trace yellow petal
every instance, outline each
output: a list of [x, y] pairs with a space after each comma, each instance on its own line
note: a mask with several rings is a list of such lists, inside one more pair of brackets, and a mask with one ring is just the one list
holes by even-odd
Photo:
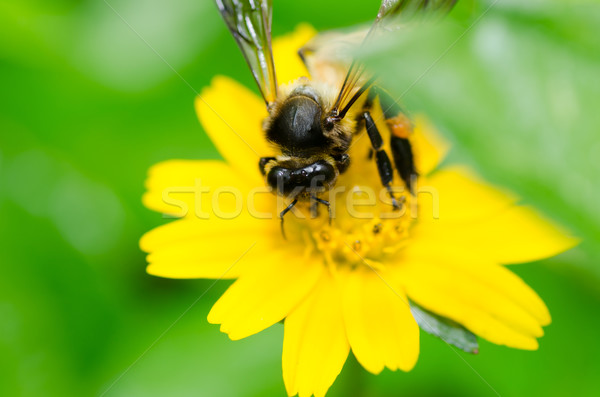
[[422, 117], [416, 118], [415, 130], [410, 140], [413, 147], [416, 169], [420, 175], [427, 175], [433, 171], [445, 157], [449, 150], [450, 146], [448, 142], [436, 131], [432, 124]]
[[[518, 263], [529, 262], [554, 256], [571, 248], [578, 244], [578, 240], [570, 236], [563, 230], [542, 216], [532, 208], [524, 206], [518, 206], [504, 212], [487, 223], [481, 232], [486, 236], [485, 240], [488, 246], [488, 250], [499, 263]], [[472, 242], [477, 243], [477, 239], [483, 235], [472, 236]]]
[[244, 207], [250, 188], [245, 180], [228, 165], [224, 161], [214, 160], [171, 160], [156, 164], [150, 170], [146, 185], [147, 191], [143, 197], [143, 202], [146, 207], [172, 217], [200, 218], [217, 215], [224, 218], [233, 217]]
[[411, 370], [416, 363], [419, 353], [419, 328], [411, 313], [407, 297], [402, 289], [394, 288], [389, 284], [385, 282], [386, 274], [382, 273], [381, 278], [371, 269], [351, 271], [346, 282], [344, 294], [344, 317], [349, 341], [355, 356], [364, 368], [373, 373], [378, 374], [386, 367], [392, 370], [401, 369], [405, 371]]
[[409, 298], [431, 311], [459, 322], [476, 334], [494, 343], [522, 349], [537, 349], [537, 342], [535, 338], [544, 335], [541, 326], [550, 323], [550, 317], [546, 307], [536, 293], [519, 278], [504, 267], [483, 261], [468, 260], [457, 255], [453, 257], [441, 255], [435, 252], [411, 256], [405, 255], [400, 265], [395, 268], [394, 280], [404, 286]]
[[223, 295], [213, 307], [208, 316], [208, 322], [215, 324], [221, 324], [221, 331], [227, 333], [232, 340], [238, 340], [259, 332], [283, 319], [315, 285], [323, 269], [322, 263], [303, 260], [302, 256], [290, 251], [279, 250], [264, 257], [262, 265], [258, 265], [253, 269], [240, 277]]
[[313, 394], [317, 397], [323, 397], [341, 370], [349, 352], [349, 346], [345, 331], [343, 322], [339, 287], [334, 279], [328, 274], [324, 274], [311, 293], [299, 306], [290, 313], [285, 321], [282, 363], [284, 381], [289, 396], [309, 397]]
[[500, 264], [512, 264], [530, 262], [554, 256], [575, 246], [579, 242], [557, 226], [540, 215], [534, 209], [524, 206], [513, 206], [483, 220], [459, 224], [442, 219], [432, 222], [418, 222], [411, 231], [410, 249], [426, 251], [434, 247], [437, 251], [449, 253], [460, 252], [466, 257], [483, 258]]
[[488, 216], [497, 214], [516, 202], [516, 197], [484, 182], [469, 170], [463, 167], [454, 166], [445, 168], [434, 173], [431, 176], [419, 179], [417, 187], [418, 217], [419, 221], [426, 221], [431, 220], [443, 222], [465, 222], [483, 219]]
[[212, 81], [210, 86], [202, 90], [201, 94], [196, 98], [195, 106], [202, 125], [221, 155], [225, 158], [228, 164], [232, 165], [236, 172], [248, 178], [251, 185], [255, 185], [261, 181], [258, 165], [259, 158], [263, 156], [270, 156], [272, 152], [263, 136], [261, 125], [263, 120], [267, 115], [265, 103], [261, 98], [242, 85], [227, 77], [217, 76]]
[[306, 44], [317, 33], [313, 27], [307, 24], [299, 24], [293, 32], [279, 37], [273, 40], [273, 50], [275, 67], [279, 84], [286, 84], [302, 76], [308, 76], [308, 72], [304, 64], [298, 54], [298, 50]]
[[551, 321], [550, 315], [546, 306], [542, 300], [533, 289], [526, 284], [521, 278], [503, 266], [494, 264], [482, 258], [475, 259], [467, 258], [459, 252], [452, 254], [437, 251], [421, 252], [412, 252], [409, 247], [401, 256], [402, 268], [406, 262], [408, 268], [416, 263], [430, 263], [433, 267], [428, 270], [442, 268], [442, 272], [452, 272], [455, 278], [465, 277], [470, 280], [474, 280], [479, 285], [485, 285], [495, 291], [499, 291], [507, 298], [516, 304], [537, 320], [540, 325], [548, 325]]
[[154, 229], [143, 236], [140, 242], [141, 249], [149, 253], [147, 259], [149, 264], [147, 270], [149, 274], [171, 278], [234, 278], [239, 276], [245, 268], [252, 268], [253, 265], [262, 263], [265, 254], [273, 251], [273, 237], [278, 233], [276, 220], [257, 220], [251, 217], [241, 216], [232, 220], [221, 219], [216, 217], [206, 220], [189, 219], [172, 222]]

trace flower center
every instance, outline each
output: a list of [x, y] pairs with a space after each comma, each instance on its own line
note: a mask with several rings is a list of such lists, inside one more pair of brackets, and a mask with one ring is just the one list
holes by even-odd
[[322, 207], [319, 216], [315, 219], [293, 220], [295, 230], [302, 236], [302, 242], [311, 254], [321, 256], [327, 266], [332, 267], [348, 267], [352, 269], [361, 266], [380, 267], [387, 257], [395, 254], [406, 244], [412, 220], [409, 213], [409, 204], [407, 201], [401, 210], [393, 210], [392, 206], [384, 203], [378, 203], [373, 206], [370, 212], [365, 209], [359, 212], [348, 211], [347, 207], [338, 206], [331, 223], [329, 225], [327, 211]]
[[357, 267], [363, 265], [372, 265], [373, 262], [380, 263], [385, 256], [393, 254], [400, 249], [408, 236], [408, 224], [403, 220], [384, 220], [377, 218], [362, 223], [352, 230], [342, 230], [334, 226], [326, 226], [319, 230], [312, 231], [312, 241], [317, 251], [321, 253], [328, 265]]

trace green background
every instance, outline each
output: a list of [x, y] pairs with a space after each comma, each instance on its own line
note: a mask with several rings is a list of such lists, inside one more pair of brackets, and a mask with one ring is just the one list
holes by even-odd
[[[252, 79], [212, 2], [201, 0], [158, 0], [56, 1], [29, 0], [0, 2], [0, 396], [256, 396], [285, 395], [281, 374], [282, 325], [235, 343], [206, 322], [207, 312], [229, 283], [206, 280], [166, 280], [145, 275], [145, 257], [138, 247], [139, 236], [165, 220], [140, 205], [147, 168], [159, 161], [174, 158], [204, 159], [220, 157], [198, 123], [193, 108], [194, 96], [217, 73], [231, 76], [254, 88]], [[479, 356], [467, 355], [430, 336], [422, 335], [420, 360], [411, 373], [366, 374], [351, 357], [328, 395], [392, 396], [595, 395], [600, 389], [599, 294], [600, 196], [600, 74], [599, 7], [593, 2], [532, 1], [521, 7], [517, 1], [501, 1], [489, 8], [492, 2], [463, 1], [444, 22], [385, 43], [370, 54], [391, 91], [401, 98], [411, 112], [427, 114], [455, 145], [450, 161], [468, 162], [489, 179], [510, 188], [583, 239], [581, 247], [550, 260], [511, 268], [539, 292], [554, 316], [537, 352], [512, 350], [482, 341]], [[283, 34], [305, 20], [321, 30], [361, 23], [377, 11], [377, 1], [275, 1], [274, 34]]]

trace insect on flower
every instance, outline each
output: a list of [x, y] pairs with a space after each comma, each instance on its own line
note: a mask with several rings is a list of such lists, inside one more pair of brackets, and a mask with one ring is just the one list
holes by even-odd
[[[400, 209], [402, 200], [396, 197], [392, 189], [394, 166], [408, 190], [412, 192], [411, 179], [417, 176], [409, 138], [414, 126], [407, 115], [386, 91], [377, 85], [375, 76], [368, 73], [363, 63], [355, 59], [347, 68], [340, 59], [330, 57], [342, 46], [360, 40], [359, 45], [365, 46], [381, 38], [384, 32], [391, 30], [409, 15], [449, 11], [456, 0], [427, 1], [423, 0], [383, 0], [374, 22], [366, 34], [325, 34], [317, 37], [298, 50], [298, 54], [307, 68], [312, 78], [301, 77], [287, 85], [278, 86], [271, 43], [272, 0], [216, 0], [218, 8], [249, 66], [268, 109], [268, 116], [263, 126], [266, 138], [280, 153], [273, 157], [262, 157], [259, 162], [259, 168], [273, 192], [290, 200], [290, 204], [280, 213], [281, 225], [283, 234], [283, 217], [300, 201], [309, 201], [315, 214], [318, 203], [330, 207], [330, 202], [319, 196], [334, 187], [339, 176], [348, 170], [351, 159], [348, 152], [354, 138], [366, 132], [370, 140], [369, 156], [374, 157], [381, 182], [389, 194], [394, 209]], [[381, 134], [371, 114], [377, 99], [383, 113], [390, 134]], [[393, 163], [383, 147], [385, 135], [389, 135]]]
[[[572, 247], [578, 242], [511, 194], [481, 181], [468, 167], [443, 162], [449, 146], [426, 121], [416, 118], [414, 124], [376, 83], [360, 61], [338, 62], [336, 49], [345, 42], [372, 43], [399, 21], [394, 18], [447, 10], [454, 2], [434, 1], [384, 1], [370, 31], [343, 37], [329, 32], [318, 36], [310, 25], [301, 24], [292, 32], [270, 42], [270, 1], [216, 1], [247, 60], [260, 89], [263, 99], [229, 77], [216, 75], [194, 102], [201, 124], [224, 159], [220, 160], [168, 160], [151, 168], [143, 201], [148, 208], [179, 218], [146, 233], [139, 244], [148, 255], [147, 273], [166, 278], [236, 279], [210, 310], [207, 319], [233, 340], [244, 339], [283, 321], [282, 375], [288, 396], [324, 396], [344, 366], [350, 351], [367, 371], [377, 375], [385, 369], [409, 371], [418, 363], [421, 329], [471, 354], [478, 351], [477, 337], [512, 348], [534, 350], [552, 317], [538, 294], [506, 266], [548, 258]], [[325, 215], [304, 220], [295, 209], [315, 209], [330, 205], [336, 221], [329, 223]], [[349, 199], [380, 189], [380, 201], [362, 207]], [[294, 213], [285, 217], [290, 239], [283, 245], [280, 227], [273, 219], [282, 218], [292, 207]], [[409, 191], [404, 200], [393, 195], [402, 187]], [[291, 83], [276, 85], [274, 64], [282, 81]], [[332, 194], [343, 187], [349, 190], [347, 196]]]

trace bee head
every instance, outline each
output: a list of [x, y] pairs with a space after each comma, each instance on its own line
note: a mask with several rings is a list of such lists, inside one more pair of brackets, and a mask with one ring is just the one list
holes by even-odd
[[288, 197], [306, 196], [327, 191], [334, 185], [338, 174], [335, 167], [325, 159], [321, 159], [303, 166], [297, 166], [293, 160], [278, 162], [274, 162], [267, 172], [266, 177], [267, 184], [279, 195]]
[[304, 85], [296, 88], [277, 108], [274, 112], [270, 123], [266, 130], [266, 136], [268, 140], [282, 148], [284, 152], [293, 156], [300, 156], [313, 153], [328, 145], [328, 140], [323, 132], [321, 119], [323, 111], [317, 94], [312, 87]]

